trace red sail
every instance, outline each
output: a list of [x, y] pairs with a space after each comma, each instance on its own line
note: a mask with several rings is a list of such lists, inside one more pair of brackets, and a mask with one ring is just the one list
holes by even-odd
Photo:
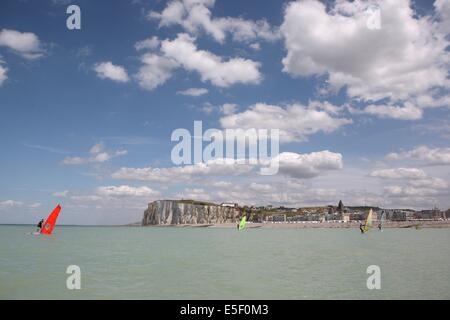
[[57, 206], [48, 217], [41, 229], [41, 234], [45, 234], [50, 235], [52, 232], [58, 216], [61, 210], [61, 206], [58, 204]]

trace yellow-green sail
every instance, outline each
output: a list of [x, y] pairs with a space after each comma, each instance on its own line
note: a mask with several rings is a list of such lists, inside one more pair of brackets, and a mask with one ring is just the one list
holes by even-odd
[[370, 209], [365, 221], [363, 228], [364, 232], [367, 232], [370, 228], [372, 225], [372, 216], [373, 214], [372, 209]]
[[243, 230], [245, 228], [246, 222], [246, 215], [244, 215], [240, 221], [239, 226], [239, 230]]

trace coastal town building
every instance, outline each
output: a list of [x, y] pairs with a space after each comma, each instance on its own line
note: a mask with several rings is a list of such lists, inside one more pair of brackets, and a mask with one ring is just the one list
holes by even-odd
[[337, 207], [337, 212], [341, 214], [345, 212], [345, 208], [343, 204], [342, 200], [340, 200]]
[[432, 208], [434, 209], [428, 210], [423, 210], [419, 212], [416, 213], [415, 216], [418, 219], [430, 219], [432, 220], [445, 219], [446, 217], [445, 213], [437, 208], [437, 207]]
[[273, 215], [272, 217], [272, 221], [275, 222], [286, 222], [286, 214], [276, 214], [278, 215]]

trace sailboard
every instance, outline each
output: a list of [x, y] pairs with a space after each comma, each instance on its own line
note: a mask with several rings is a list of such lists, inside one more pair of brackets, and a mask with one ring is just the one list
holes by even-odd
[[244, 215], [240, 221], [239, 226], [239, 230], [243, 230], [245, 228], [246, 222], [246, 215]]
[[61, 210], [61, 206], [58, 204], [53, 211], [52, 211], [43, 225], [40, 233], [43, 234], [48, 235], [52, 234], [56, 221]]

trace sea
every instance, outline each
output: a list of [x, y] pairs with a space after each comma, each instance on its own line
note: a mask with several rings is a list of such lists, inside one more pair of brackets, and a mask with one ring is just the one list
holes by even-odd
[[450, 299], [450, 229], [399, 229], [371, 230], [366, 234], [361, 234], [358, 229], [247, 229], [239, 232], [234, 228], [113, 227], [73, 226], [56, 226], [53, 236], [31, 235], [33, 226], [1, 225], [0, 230], [0, 299]]

